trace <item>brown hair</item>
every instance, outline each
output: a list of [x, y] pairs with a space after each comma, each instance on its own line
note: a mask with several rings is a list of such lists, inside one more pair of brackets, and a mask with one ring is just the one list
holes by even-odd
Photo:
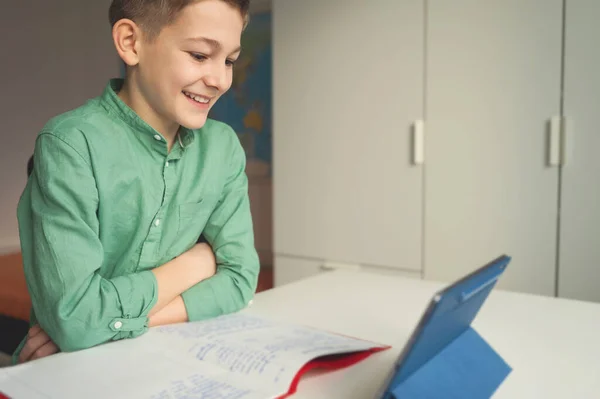
[[[121, 19], [130, 19], [141, 26], [150, 39], [156, 36], [163, 27], [173, 22], [179, 13], [187, 6], [202, 0], [112, 0], [109, 10], [109, 20], [112, 27]], [[238, 9], [244, 19], [244, 26], [248, 23], [249, 5], [250, 0], [220, 0]]]

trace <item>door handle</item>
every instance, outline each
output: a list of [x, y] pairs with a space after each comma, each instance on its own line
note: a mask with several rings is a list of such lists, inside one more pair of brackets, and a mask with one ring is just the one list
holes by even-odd
[[416, 120], [413, 125], [413, 135], [412, 139], [413, 149], [413, 165], [422, 165], [424, 162], [424, 120]]

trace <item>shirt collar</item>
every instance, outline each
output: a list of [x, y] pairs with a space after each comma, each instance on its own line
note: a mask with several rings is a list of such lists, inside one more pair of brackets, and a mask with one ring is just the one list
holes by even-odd
[[[124, 79], [116, 78], [110, 80], [106, 86], [101, 96], [100, 101], [107, 111], [123, 120], [135, 130], [143, 135], [154, 144], [161, 144], [165, 150], [166, 144], [164, 137], [147, 123], [132, 109], [126, 104], [121, 99], [117, 94], [123, 85]], [[185, 127], [181, 126], [176, 142], [182, 149], [187, 148], [194, 140], [194, 131]], [[156, 138], [161, 137], [160, 143]]]

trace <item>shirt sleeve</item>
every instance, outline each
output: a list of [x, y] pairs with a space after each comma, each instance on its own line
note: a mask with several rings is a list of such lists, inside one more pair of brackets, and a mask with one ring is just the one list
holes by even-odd
[[255, 294], [260, 266], [257, 252], [254, 245], [254, 236], [248, 191], [248, 180], [245, 172], [246, 160], [244, 151], [234, 131], [229, 127], [227, 132], [232, 141], [232, 155], [230, 155], [230, 171], [220, 200], [208, 221], [203, 234], [215, 253], [217, 264], [217, 273], [212, 277], [195, 285], [182, 294], [189, 320], [195, 321], [235, 312], [247, 306]]
[[139, 336], [148, 329], [148, 313], [156, 302], [158, 292], [156, 279], [151, 271], [109, 278], [103, 277], [99, 272], [104, 260], [103, 247], [99, 239], [100, 226], [97, 215], [98, 195], [92, 168], [86, 151], [77, 150], [63, 139], [50, 133], [42, 133], [37, 138], [34, 155], [34, 170], [19, 204], [18, 214], [24, 269], [35, 315], [41, 327], [62, 351], [71, 351], [87, 348], [109, 341]]

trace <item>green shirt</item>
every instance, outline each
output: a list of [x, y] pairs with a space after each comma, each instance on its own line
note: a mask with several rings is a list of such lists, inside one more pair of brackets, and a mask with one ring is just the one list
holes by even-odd
[[200, 130], [181, 129], [178, 139], [169, 153], [164, 137], [138, 117], [116, 94], [122, 84], [122, 80], [112, 80], [101, 96], [90, 100], [80, 107], [50, 120], [36, 138], [34, 156], [34, 170], [20, 199], [17, 211], [25, 274], [32, 301], [31, 324], [38, 323], [63, 352], [91, 347], [109, 341], [139, 336], [148, 330], [148, 313], [157, 300], [157, 282], [151, 270], [165, 263], [194, 246], [202, 234], [214, 250], [218, 267], [215, 276], [198, 284], [182, 294], [189, 319], [195, 321], [237, 311], [248, 305], [256, 290], [259, 262], [255, 248], [245, 169], [245, 154], [234, 131], [228, 125], [209, 119]]

